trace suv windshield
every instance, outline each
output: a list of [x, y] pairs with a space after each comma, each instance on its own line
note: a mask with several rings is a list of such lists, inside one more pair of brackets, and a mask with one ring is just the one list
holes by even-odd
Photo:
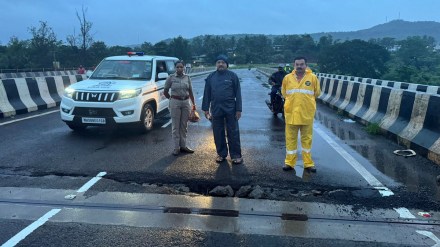
[[150, 80], [152, 73], [152, 65], [151, 61], [131, 60], [106, 60], [101, 62], [94, 72], [90, 78], [93, 79], [115, 79], [138, 80]]

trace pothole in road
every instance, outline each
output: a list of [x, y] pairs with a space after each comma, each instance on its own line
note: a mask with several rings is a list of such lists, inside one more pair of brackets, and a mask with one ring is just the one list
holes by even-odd
[[[440, 202], [436, 202], [431, 200], [424, 194], [408, 191], [404, 188], [393, 188], [394, 196], [383, 197], [378, 190], [371, 188], [347, 187], [338, 187], [326, 186], [319, 184], [298, 182], [285, 187], [279, 184], [275, 181], [262, 184], [242, 183], [228, 181], [220, 182], [195, 180], [172, 177], [155, 177], [149, 178], [146, 182], [145, 175], [140, 176], [136, 177], [131, 175], [128, 181], [126, 176], [111, 175], [106, 176], [105, 180], [110, 180], [120, 184], [111, 186], [105, 182], [100, 190], [104, 190], [109, 191], [113, 190], [118, 191], [124, 190], [128, 192], [167, 194], [194, 196], [231, 197], [254, 199], [264, 199], [282, 201], [297, 201], [317, 203], [323, 203], [347, 205], [351, 205], [355, 208], [397, 208], [402, 207], [428, 210], [433, 209], [437, 210], [440, 206]], [[133, 187], [121, 187], [120, 183], [133, 185]], [[174, 181], [174, 183], [169, 183], [169, 181]]]
[[256, 185], [245, 185], [237, 186], [225, 185], [191, 184], [162, 184], [142, 184], [143, 187], [148, 188], [147, 191], [151, 193], [157, 193], [174, 194], [192, 196], [232, 197], [252, 199], [263, 199], [281, 201], [295, 201], [325, 203], [347, 205], [352, 205], [354, 209], [377, 208], [397, 208], [399, 207], [433, 209], [439, 207], [438, 203], [418, 199], [416, 200], [410, 199], [418, 196], [410, 193], [402, 192], [403, 196], [382, 197], [378, 190], [369, 188], [331, 188], [323, 187], [317, 188], [281, 189], [273, 188]]
[[[280, 189], [264, 187], [257, 185], [245, 185], [241, 186], [221, 185], [216, 186], [211, 184], [202, 184], [198, 183], [190, 184], [149, 184], [145, 183], [141, 185], [149, 191], [155, 190], [159, 193], [180, 194], [192, 196], [197, 196], [201, 195], [205, 196], [222, 197], [233, 197], [253, 199], [265, 199], [285, 201], [302, 200], [316, 200], [317, 197], [323, 197], [344, 200], [348, 197], [363, 195], [363, 193], [357, 192], [355, 193], [345, 189], [313, 189], [309, 190], [287, 189]], [[372, 193], [364, 193], [367, 195]]]

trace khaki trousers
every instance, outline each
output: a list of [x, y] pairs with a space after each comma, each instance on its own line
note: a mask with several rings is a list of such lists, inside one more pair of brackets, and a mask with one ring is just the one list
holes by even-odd
[[190, 104], [189, 99], [185, 100], [180, 100], [171, 98], [170, 101], [170, 105], [169, 105], [172, 123], [172, 136], [174, 144], [174, 149], [178, 149], [181, 147], [186, 147], [187, 132], [188, 120], [190, 112]]

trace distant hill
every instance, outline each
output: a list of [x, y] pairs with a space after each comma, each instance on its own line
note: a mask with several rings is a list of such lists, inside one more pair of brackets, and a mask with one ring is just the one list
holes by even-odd
[[[389, 37], [394, 38], [397, 40], [401, 40], [411, 36], [425, 36], [423, 35], [434, 37], [437, 43], [440, 44], [440, 23], [433, 21], [417, 21], [413, 22], [401, 20], [392, 20], [392, 21], [382, 24], [374, 26], [370, 28], [356, 31], [344, 32], [323, 32], [310, 34], [315, 41], [318, 41], [322, 36], [331, 35], [334, 40], [347, 40], [358, 39], [365, 40]], [[226, 34], [224, 35], [210, 35], [213, 36], [220, 36], [228, 39], [234, 36], [237, 40], [246, 36], [251, 36], [264, 35], [272, 39], [283, 35], [259, 34]], [[173, 38], [162, 40], [169, 43]], [[202, 37], [207, 35], [201, 35], [196, 37]], [[139, 45], [132, 45], [132, 47], [137, 46], [141, 46]], [[293, 34], [285, 34], [289, 36]]]
[[375, 26], [370, 28], [357, 31], [345, 32], [326, 32], [310, 34], [315, 40], [319, 40], [320, 37], [328, 35], [332, 36], [334, 40], [340, 39], [341, 40], [347, 40], [358, 39], [365, 40], [389, 37], [399, 40], [405, 39], [410, 36], [425, 36], [423, 35], [434, 37], [437, 43], [440, 43], [440, 23], [432, 21], [420, 21], [412, 22], [401, 20], [394, 20], [389, 22]]
[[[437, 43], [440, 43], [440, 23], [432, 21], [419, 21], [413, 22], [401, 20], [394, 20], [389, 22], [371, 27], [371, 28], [356, 31], [346, 32], [323, 32], [310, 34], [314, 40], [318, 41], [322, 36], [331, 35], [334, 40], [340, 39], [341, 40], [347, 40], [358, 39], [365, 40], [389, 37], [394, 38], [397, 40], [401, 40], [411, 36], [425, 36], [423, 35], [434, 37]], [[247, 35], [252, 36], [263, 35], [261, 34], [228, 34], [226, 35], [211, 35], [214, 36], [221, 36], [225, 38], [230, 38], [233, 36], [237, 39], [241, 38]], [[266, 35], [266, 36], [272, 39], [282, 35]], [[203, 35], [197, 36], [202, 38]]]

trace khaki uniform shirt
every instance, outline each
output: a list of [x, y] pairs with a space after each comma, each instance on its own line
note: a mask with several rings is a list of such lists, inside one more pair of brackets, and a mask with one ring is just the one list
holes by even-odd
[[165, 85], [165, 91], [171, 89], [169, 93], [169, 94], [173, 96], [184, 97], [189, 97], [189, 93], [190, 89], [192, 92], [192, 87], [191, 80], [189, 76], [185, 74], [179, 76], [176, 74], [171, 74], [167, 79]]

